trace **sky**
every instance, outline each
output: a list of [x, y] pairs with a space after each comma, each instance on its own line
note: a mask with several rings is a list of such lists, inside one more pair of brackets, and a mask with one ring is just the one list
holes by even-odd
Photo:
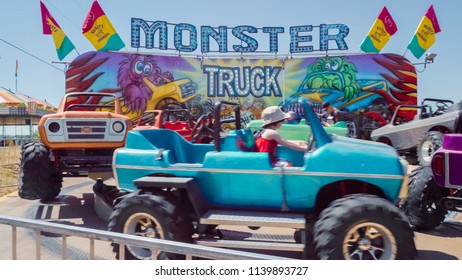
[[[200, 30], [200, 26], [206, 25], [214, 27], [248, 25], [260, 28], [267, 26], [285, 27], [285, 35], [279, 41], [279, 57], [289, 54], [288, 30], [292, 26], [330, 24], [339, 23], [347, 25], [350, 30], [346, 40], [348, 51], [330, 51], [329, 54], [343, 54], [360, 53], [360, 45], [382, 9], [385, 5], [399, 29], [390, 39], [380, 53], [394, 53], [403, 55], [413, 63], [417, 63], [418, 99], [419, 104], [425, 98], [439, 98], [460, 101], [462, 94], [458, 86], [462, 58], [459, 48], [462, 44], [462, 37], [460, 33], [462, 4], [461, 0], [349, 0], [325, 0], [321, 1], [301, 0], [286, 0], [282, 1], [270, 0], [258, 1], [238, 0], [228, 1], [196, 0], [170, 0], [166, 1], [144, 0], [98, 0], [99, 4], [126, 45], [121, 51], [134, 52], [138, 50], [131, 47], [131, 18], [139, 18], [150, 21], [165, 21], [171, 23], [188, 23]], [[49, 11], [76, 47], [76, 51], [73, 51], [60, 62], [51, 35], [42, 35], [40, 0], [21, 0], [7, 1], [3, 0], [0, 4], [2, 15], [0, 27], [0, 86], [15, 91], [43, 100], [57, 107], [65, 91], [65, 66], [79, 55], [95, 49], [82, 33], [82, 25], [94, 0], [43, 0]], [[436, 36], [436, 41], [427, 52], [437, 54], [434, 62], [423, 67], [424, 55], [418, 60], [406, 49], [415, 32], [417, 27], [430, 5], [433, 5], [441, 30]], [[143, 52], [157, 54], [168, 53], [168, 51], [139, 49]], [[306, 55], [325, 55], [325, 53], [313, 52]], [[16, 61], [18, 61], [18, 74], [16, 78]]]

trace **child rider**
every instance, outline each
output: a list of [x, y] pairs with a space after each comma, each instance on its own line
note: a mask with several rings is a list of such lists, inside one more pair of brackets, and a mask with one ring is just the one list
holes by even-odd
[[306, 142], [300, 145], [283, 139], [277, 131], [282, 125], [290, 116], [282, 111], [278, 106], [271, 106], [264, 109], [262, 113], [263, 123], [262, 128], [264, 129], [256, 136], [255, 145], [257, 151], [262, 152], [268, 152], [272, 165], [275, 166], [276, 164], [286, 166], [291, 166], [291, 163], [286, 160], [282, 160], [278, 158], [276, 153], [278, 144], [285, 147], [295, 150], [300, 151], [307, 151], [307, 146]]

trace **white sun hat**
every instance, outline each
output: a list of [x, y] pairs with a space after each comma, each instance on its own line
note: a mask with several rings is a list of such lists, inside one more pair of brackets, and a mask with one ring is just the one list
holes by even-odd
[[262, 117], [263, 121], [262, 128], [263, 128], [271, 124], [278, 122], [283, 121], [289, 118], [290, 116], [282, 111], [278, 106], [269, 106], [262, 111]]

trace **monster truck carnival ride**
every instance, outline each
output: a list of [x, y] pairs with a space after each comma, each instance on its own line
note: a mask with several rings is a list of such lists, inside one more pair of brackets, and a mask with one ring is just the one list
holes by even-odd
[[131, 120], [122, 114], [118, 99], [115, 95], [102, 93], [84, 92], [66, 94], [60, 104], [57, 113], [43, 116], [40, 121], [38, 126], [40, 141], [29, 142], [22, 145], [20, 158], [19, 197], [26, 199], [52, 199], [58, 195], [62, 186], [63, 172], [69, 176], [78, 176], [86, 173], [93, 178], [107, 178], [112, 177], [112, 157], [115, 149], [124, 146], [127, 132], [132, 126]]
[[193, 143], [210, 143], [213, 139], [213, 125], [212, 114], [208, 113], [201, 115], [198, 119], [194, 119], [189, 113], [187, 109], [167, 109], [163, 110], [147, 110], [138, 117], [136, 123], [134, 123], [134, 130], [157, 129], [161, 128], [173, 130], [182, 136], [187, 140]]
[[[444, 134], [451, 133], [454, 131], [456, 116], [462, 111], [462, 102], [454, 103], [450, 100], [427, 98], [422, 101], [421, 105], [402, 105], [397, 108], [390, 123], [373, 131], [370, 136], [372, 140], [385, 143], [393, 147], [398, 151], [400, 155], [406, 156], [410, 164], [429, 165], [434, 152], [441, 146]], [[410, 111], [418, 112], [412, 121], [405, 121], [403, 114]]]
[[462, 163], [462, 126], [462, 111], [457, 116], [454, 134], [444, 134], [442, 147], [435, 152], [432, 158], [430, 166], [422, 166], [417, 168], [411, 173], [408, 188], [409, 195], [403, 206], [403, 208], [411, 223], [417, 230], [430, 230], [441, 224], [446, 218], [448, 212], [462, 212], [462, 176], [460, 172], [460, 167]]
[[[220, 122], [214, 121], [214, 144], [194, 144], [187, 141], [174, 131], [165, 129], [133, 130], [128, 132], [126, 147], [115, 150], [113, 164], [116, 186], [105, 185], [101, 179], [95, 185], [95, 207], [99, 215], [107, 220], [111, 231], [210, 246], [283, 251], [298, 251], [305, 257], [315, 251], [319, 259], [413, 259], [417, 253], [411, 228], [405, 216], [396, 206], [401, 188], [406, 186], [407, 163], [401, 160], [394, 149], [383, 144], [326, 134], [317, 116], [304, 99], [303, 101], [306, 123], [310, 123], [312, 135], [306, 152], [297, 151], [278, 146], [278, 156], [290, 160], [294, 166], [290, 167], [271, 166], [268, 153], [253, 152], [254, 136], [249, 129], [240, 129], [239, 107], [235, 110], [236, 128], [221, 138]], [[226, 226], [244, 226], [250, 229], [267, 228], [286, 228], [293, 232], [293, 241], [257, 240], [227, 237]], [[117, 257], [122, 254], [129, 259], [173, 259], [185, 257], [163, 251], [153, 255], [150, 250], [133, 246], [124, 246], [114, 243], [113, 247]], [[233, 103], [222, 101], [217, 103], [214, 112], [214, 120], [220, 120], [220, 105]], [[347, 164], [338, 164], [339, 157]]]

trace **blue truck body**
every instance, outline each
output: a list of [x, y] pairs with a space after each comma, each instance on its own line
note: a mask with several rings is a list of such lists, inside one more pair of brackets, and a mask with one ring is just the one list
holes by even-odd
[[[303, 258], [308, 258], [310, 252], [317, 252], [314, 258], [327, 259], [413, 259], [416, 253], [413, 233], [405, 216], [396, 207], [402, 187], [406, 186], [407, 163], [400, 159], [396, 151], [385, 144], [328, 134], [307, 102], [303, 100], [305, 120], [310, 126], [311, 130], [307, 151], [297, 151], [278, 146], [277, 156], [293, 163], [288, 167], [271, 165], [268, 153], [253, 151], [254, 137], [252, 130], [236, 124], [236, 129], [220, 136], [218, 123], [214, 123], [216, 129], [213, 144], [193, 144], [174, 131], [163, 129], [129, 131], [126, 146], [115, 151], [113, 159], [113, 171], [117, 187], [121, 194], [113, 195], [113, 188], [107, 191], [112, 200], [113, 211], [109, 219], [109, 230], [126, 233], [195, 243], [208, 246], [285, 251], [301, 251]], [[289, 228], [294, 230], [294, 242], [272, 240], [266, 241], [225, 238], [217, 226], [246, 226], [254, 231], [260, 228]], [[153, 257], [151, 252], [138, 247], [126, 247], [125, 256], [136, 259], [145, 259]], [[163, 259], [178, 258], [176, 254], [162, 254], [157, 257]], [[104, 196], [104, 186], [95, 187], [97, 196]], [[118, 257], [121, 249], [119, 244], [112, 244]], [[215, 108], [215, 119], [219, 119], [220, 106]]]
[[[115, 177], [119, 187], [127, 191], [133, 191], [137, 188], [132, 182], [138, 178], [158, 174], [167, 174], [179, 177], [190, 177], [195, 179], [200, 190], [214, 208], [234, 207], [241, 209], [260, 209], [273, 210], [280, 209], [282, 200], [281, 181], [286, 188], [287, 202], [290, 208], [296, 211], [314, 211], [317, 195], [321, 189], [333, 183], [348, 180], [357, 180], [378, 188], [387, 200], [395, 202], [406, 174], [406, 169], [393, 148], [383, 144], [332, 135], [328, 135], [318, 121], [310, 122], [317, 148], [307, 152], [296, 151], [282, 147], [278, 147], [278, 156], [291, 161], [294, 166], [283, 168], [271, 166], [268, 154], [241, 150], [238, 144], [240, 134], [250, 134], [246, 129], [231, 132], [225, 137], [220, 139], [220, 151], [215, 151], [215, 144], [191, 144], [174, 131], [162, 129], [137, 131], [130, 131], [127, 136], [126, 147], [115, 150], [113, 166]], [[313, 112], [312, 118], [316, 118]]]

